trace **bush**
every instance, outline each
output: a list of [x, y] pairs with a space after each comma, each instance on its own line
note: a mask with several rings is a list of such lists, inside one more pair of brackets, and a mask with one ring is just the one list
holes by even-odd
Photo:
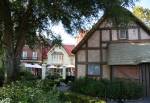
[[37, 79], [37, 77], [33, 75], [30, 71], [22, 70], [19, 72], [19, 76], [18, 79], [21, 80], [33, 80]]
[[81, 78], [76, 80], [74, 80], [76, 81], [72, 84], [71, 89], [73, 92], [81, 93], [87, 95], [95, 97], [100, 97], [105, 98], [106, 96], [106, 92], [107, 88], [106, 90], [107, 86], [105, 84], [107, 83], [104, 83], [108, 81], [109, 80], [105, 80], [101, 81], [93, 79], [87, 78]]
[[65, 93], [61, 95], [61, 100], [68, 103], [68, 102], [71, 103], [106, 103], [106, 102], [92, 97], [88, 96], [75, 93], [69, 92]]
[[111, 81], [110, 80], [106, 80], [102, 79], [103, 80], [98, 80], [86, 78], [82, 78], [75, 80], [75, 81], [72, 85], [71, 90], [74, 92], [83, 94], [95, 97], [98, 97], [107, 99], [109, 99], [107, 98], [116, 100], [127, 99], [135, 99], [139, 98], [143, 96], [143, 90], [142, 86], [138, 84], [135, 82], [124, 80], [119, 79], [115, 79]]
[[50, 74], [46, 76], [46, 78], [52, 80], [56, 80], [62, 78], [59, 74], [52, 75]]
[[[9, 85], [5, 85], [4, 87], [0, 88], [0, 102], [5, 103], [5, 101], [9, 100], [10, 102], [11, 103], [60, 103], [59, 98], [59, 92], [53, 87], [54, 85], [54, 83], [49, 80], [49, 81], [19, 81], [12, 83]], [[47, 84], [45, 83], [47, 82]]]
[[110, 93], [108, 95], [109, 98], [116, 99], [137, 99], [143, 96], [143, 87], [139, 84], [138, 84], [135, 82], [128, 80], [115, 79], [111, 81], [109, 87], [110, 88], [112, 89], [109, 89], [109, 91]]

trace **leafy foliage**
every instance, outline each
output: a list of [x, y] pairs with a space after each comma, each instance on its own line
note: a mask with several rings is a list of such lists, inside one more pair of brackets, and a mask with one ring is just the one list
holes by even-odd
[[60, 95], [61, 101], [67, 102], [68, 103], [68, 102], [71, 103], [107, 103], [105, 101], [92, 97], [84, 95], [83, 95], [76, 93], [71, 92], [67, 92], [65, 93], [64, 93]]
[[[9, 85], [3, 86], [5, 87], [0, 88], [0, 99], [2, 103], [6, 101], [8, 101], [8, 103], [60, 103], [59, 98], [58, 100], [59, 96], [59, 92], [53, 87], [54, 86], [54, 82], [52, 86], [52, 81], [18, 81], [13, 83], [12, 83]], [[46, 86], [45, 84], [46, 82]]]
[[139, 6], [137, 6], [133, 8], [133, 13], [147, 25], [150, 27], [150, 9], [141, 7]]
[[91, 96], [96, 97], [105, 98], [105, 99], [107, 98], [116, 100], [118, 99], [122, 100], [120, 99], [135, 99], [139, 98], [143, 96], [143, 87], [140, 85], [134, 82], [125, 80], [115, 79], [111, 81], [109, 80], [95, 80], [87, 78], [82, 78], [77, 80], [73, 83], [71, 91], [75, 92]]

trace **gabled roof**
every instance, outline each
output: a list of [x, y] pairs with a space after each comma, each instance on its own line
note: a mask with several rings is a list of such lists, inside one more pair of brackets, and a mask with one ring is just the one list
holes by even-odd
[[65, 50], [68, 54], [69, 55], [73, 55], [72, 52], [72, 51], [75, 46], [73, 45], [63, 45], [63, 46]]
[[[80, 48], [88, 39], [89, 38], [90, 38], [92, 34], [96, 31], [103, 22], [106, 18], [107, 20], [107, 16], [104, 14], [92, 28], [88, 33], [87, 31], [87, 33], [84, 37], [76, 46], [72, 51], [73, 54], [75, 54]], [[133, 14], [128, 10], [126, 11], [133, 17], [135, 22], [139, 25], [149, 34], [150, 34], [150, 30], [149, 27], [148, 27], [139, 19]]]
[[[75, 46], [73, 45], [69, 45], [63, 44], [61, 45], [70, 57], [72, 54], [73, 56], [72, 51]], [[57, 45], [53, 45], [50, 49], [49, 51], [50, 51]]]

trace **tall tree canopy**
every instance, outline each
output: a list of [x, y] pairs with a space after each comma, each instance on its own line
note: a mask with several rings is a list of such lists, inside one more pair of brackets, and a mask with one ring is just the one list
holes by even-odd
[[57, 23], [61, 21], [67, 31], [72, 31], [70, 30], [76, 29], [80, 27], [82, 23], [81, 17], [89, 18], [90, 16], [94, 16], [94, 17], [98, 16], [98, 11], [101, 10], [105, 12], [111, 19], [112, 17], [114, 21], [120, 20], [115, 18], [119, 17], [124, 14], [121, 10], [121, 9], [125, 7], [129, 7], [133, 6], [136, 1], [139, 1], [137, 0], [0, 0], [0, 43], [1, 49], [2, 47], [4, 51], [5, 63], [5, 67], [7, 71], [8, 76], [8, 80], [16, 77], [17, 69], [16, 64], [22, 49], [25, 43], [31, 43], [27, 41], [31, 41], [35, 43], [37, 35], [36, 37], [37, 32], [39, 33], [44, 30], [48, 30], [48, 25], [52, 25]]
[[135, 6], [133, 9], [133, 13], [147, 25], [150, 27], [150, 9], [141, 7], [142, 6]]

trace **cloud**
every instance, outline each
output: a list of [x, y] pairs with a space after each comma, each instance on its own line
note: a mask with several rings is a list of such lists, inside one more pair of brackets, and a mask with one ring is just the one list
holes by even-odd
[[61, 36], [62, 40], [62, 43], [65, 44], [75, 44], [75, 39], [72, 35], [67, 33], [64, 29], [62, 23], [59, 23], [59, 24], [52, 27], [52, 31], [57, 34]]

